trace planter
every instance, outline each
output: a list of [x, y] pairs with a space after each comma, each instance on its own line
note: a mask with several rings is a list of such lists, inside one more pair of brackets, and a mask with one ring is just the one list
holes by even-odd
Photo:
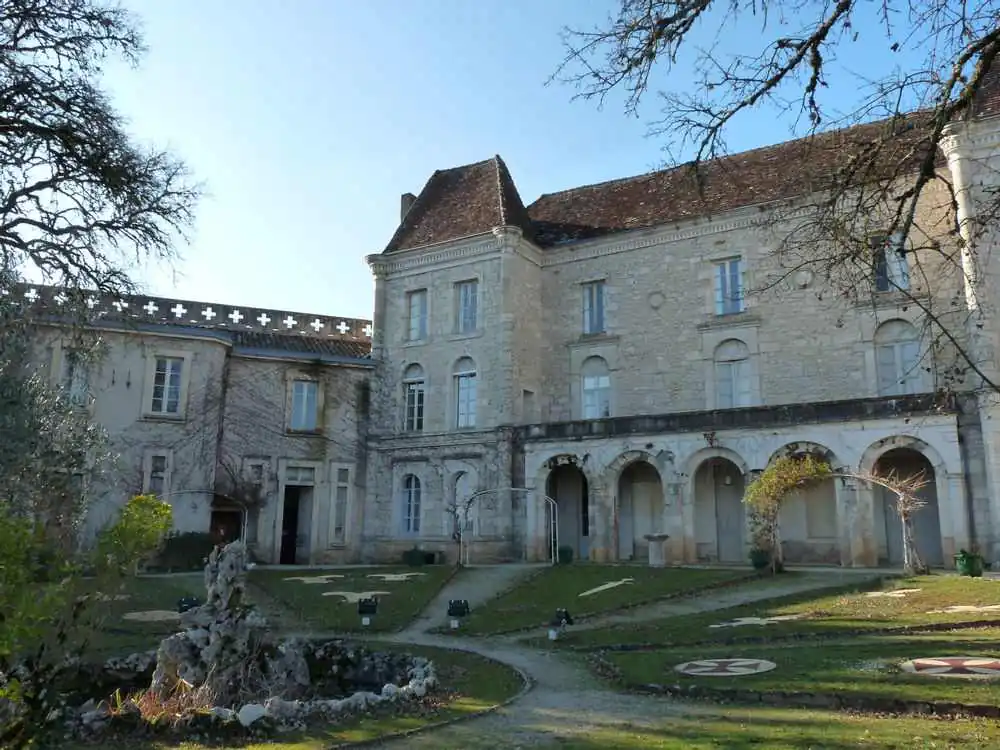
[[769, 550], [759, 549], [752, 549], [750, 553], [750, 560], [754, 570], [761, 571], [771, 566], [772, 554]]
[[975, 553], [970, 553], [963, 550], [953, 556], [957, 570], [960, 575], [971, 577], [982, 577], [984, 569], [984, 563], [982, 555]]

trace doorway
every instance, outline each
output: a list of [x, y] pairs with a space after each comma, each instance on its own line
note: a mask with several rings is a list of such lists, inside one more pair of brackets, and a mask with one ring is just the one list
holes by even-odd
[[285, 565], [294, 565], [307, 563], [309, 558], [310, 526], [312, 512], [312, 486], [286, 485], [284, 493], [279, 563]]
[[546, 494], [556, 501], [559, 536], [559, 546], [573, 548], [574, 560], [587, 559], [589, 555], [590, 522], [587, 479], [576, 465], [564, 464], [553, 469], [548, 477]]

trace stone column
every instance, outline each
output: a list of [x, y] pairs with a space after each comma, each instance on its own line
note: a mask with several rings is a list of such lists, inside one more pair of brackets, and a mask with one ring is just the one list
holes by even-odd
[[942, 477], [938, 477], [936, 483], [942, 540], [942, 549], [946, 567], [953, 556], [961, 549], [968, 549], [970, 545], [969, 517], [965, 489], [964, 476], [960, 473], [948, 473]]
[[[876, 489], [867, 483], [848, 480], [848, 486], [841, 492], [854, 495], [846, 504], [851, 510], [845, 524], [849, 534], [848, 548], [849, 558], [843, 565], [854, 567], [877, 567], [879, 552], [875, 531], [875, 522], [874, 513]], [[839, 492], [838, 494], [838, 511], [840, 507]]]
[[602, 479], [588, 482], [588, 497], [590, 521], [589, 548], [589, 560], [596, 562], [610, 562], [613, 546], [611, 537], [613, 530], [613, 501]]
[[664, 545], [664, 553], [666, 561], [672, 564], [682, 564], [688, 561], [685, 528], [685, 509], [683, 485], [675, 476], [663, 480], [663, 509], [660, 526], [656, 531], [668, 534], [669, 538]]

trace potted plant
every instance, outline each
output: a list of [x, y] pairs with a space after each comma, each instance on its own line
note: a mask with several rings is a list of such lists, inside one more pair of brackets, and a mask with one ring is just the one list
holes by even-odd
[[968, 551], [961, 549], [959, 553], [954, 556], [956, 568], [960, 575], [971, 577], [982, 577], [984, 569], [984, 558], [974, 547], [972, 551]]
[[750, 560], [754, 570], [761, 571], [771, 566], [772, 554], [770, 549], [754, 546], [750, 552]]

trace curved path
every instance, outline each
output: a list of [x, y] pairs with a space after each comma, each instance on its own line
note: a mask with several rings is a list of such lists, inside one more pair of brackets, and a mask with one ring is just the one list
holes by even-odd
[[[444, 624], [448, 599], [467, 598], [474, 609], [531, 573], [534, 566], [494, 566], [465, 569], [448, 584], [409, 627], [398, 634], [377, 637], [382, 641], [464, 650], [488, 657], [523, 671], [534, 683], [533, 689], [509, 705], [489, 715], [429, 732], [386, 742], [380, 746], [392, 748], [460, 749], [558, 747], [560, 741], [588, 736], [595, 742], [602, 730], [629, 729], [634, 732], [654, 728], [668, 715], [712, 714], [712, 707], [617, 692], [605, 687], [589, 672], [580, 654], [533, 649], [513, 639], [534, 635], [534, 632], [489, 639], [434, 635], [427, 631]], [[712, 610], [843, 583], [846, 576], [825, 572], [806, 574], [760, 586], [752, 585], [722, 592], [711, 592], [682, 601], [660, 603], [594, 619], [580, 626], [599, 627]], [[274, 605], [261, 591], [252, 592], [266, 611]], [[344, 634], [294, 633], [310, 637], [334, 637]], [[855, 573], [848, 580], [864, 580]], [[286, 627], [292, 624], [283, 618]]]

